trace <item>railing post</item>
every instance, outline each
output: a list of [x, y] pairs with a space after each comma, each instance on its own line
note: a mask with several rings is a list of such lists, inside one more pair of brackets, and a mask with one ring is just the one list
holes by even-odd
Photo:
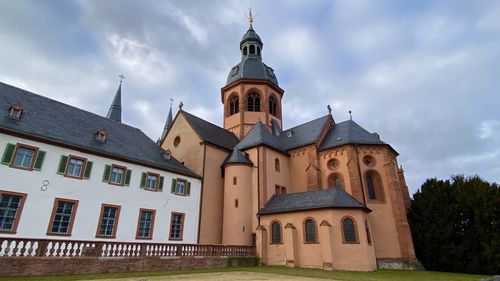
[[177, 244], [176, 252], [176, 256], [182, 256], [182, 244]]
[[46, 253], [47, 247], [49, 243], [50, 242], [45, 240], [41, 240], [39, 241], [38, 242], [38, 247], [36, 255], [38, 257], [44, 257]]

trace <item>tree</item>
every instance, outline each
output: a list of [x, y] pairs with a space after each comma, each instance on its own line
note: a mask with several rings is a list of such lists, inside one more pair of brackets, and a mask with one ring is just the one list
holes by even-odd
[[483, 180], [478, 176], [466, 177], [459, 175], [447, 180], [428, 179], [413, 196], [412, 207], [408, 215], [417, 257], [427, 270], [433, 270], [472, 273], [493, 274], [500, 274], [500, 186], [495, 183], [491, 184]]

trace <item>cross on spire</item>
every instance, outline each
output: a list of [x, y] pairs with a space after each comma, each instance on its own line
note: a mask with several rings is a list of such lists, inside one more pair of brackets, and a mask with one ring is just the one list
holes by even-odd
[[172, 108], [172, 105], [174, 101], [174, 100], [175, 99], [171, 98], [169, 99], [171, 104], [170, 105]]
[[122, 74], [121, 73], [118, 77], [120, 78], [120, 85], [122, 82], [124, 78], [125, 80], [125, 76]]

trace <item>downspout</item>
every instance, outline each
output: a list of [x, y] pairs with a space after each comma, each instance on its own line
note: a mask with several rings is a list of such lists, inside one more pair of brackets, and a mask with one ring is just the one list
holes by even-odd
[[204, 153], [202, 169], [202, 176], [201, 189], [200, 196], [199, 213], [198, 217], [199, 217], [198, 231], [197, 235], [197, 239], [198, 245], [200, 242], [200, 238], [201, 220], [202, 207], [203, 197], [205, 173], [206, 152], [206, 143], [204, 143]]
[[366, 200], [365, 196], [363, 180], [362, 176], [361, 171], [359, 160], [359, 157], [358, 144], [354, 144], [355, 149], [356, 153], [357, 166], [358, 170], [358, 176], [360, 180], [361, 188], [362, 195], [363, 201], [364, 206], [366, 207]]

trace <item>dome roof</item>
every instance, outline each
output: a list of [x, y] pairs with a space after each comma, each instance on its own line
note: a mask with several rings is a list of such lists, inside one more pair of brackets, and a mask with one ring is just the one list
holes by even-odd
[[273, 69], [265, 64], [260, 59], [256, 58], [248, 58], [243, 60], [238, 64], [232, 68], [228, 76], [226, 85], [229, 85], [241, 79], [249, 79], [266, 80], [272, 83], [277, 86], [279, 86], [278, 81], [275, 74]]
[[251, 24], [248, 30], [244, 35], [240, 43], [240, 48], [241, 48], [243, 44], [249, 41], [253, 41], [259, 43], [262, 47], [263, 45], [263, 44], [259, 36], [254, 30]]

